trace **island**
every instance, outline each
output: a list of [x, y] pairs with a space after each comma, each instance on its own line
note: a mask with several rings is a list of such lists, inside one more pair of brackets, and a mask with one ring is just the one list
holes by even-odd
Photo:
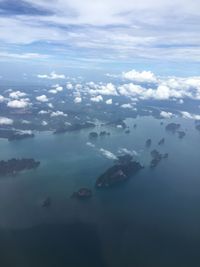
[[135, 161], [133, 161], [133, 157], [129, 155], [123, 155], [125, 156], [120, 156], [118, 160], [115, 164], [115, 165], [107, 169], [103, 174], [98, 177], [95, 184], [96, 188], [109, 188], [119, 184], [126, 181], [143, 168], [139, 162]]
[[8, 139], [9, 141], [20, 140], [26, 139], [29, 138], [33, 138], [35, 135], [32, 133], [15, 133], [11, 135], [10, 135]]
[[181, 140], [182, 139], [185, 137], [186, 133], [183, 131], [178, 131], [177, 134], [178, 132], [178, 136]]
[[6, 161], [2, 160], [0, 162], [0, 174], [1, 176], [6, 175], [10, 175], [15, 174], [21, 171], [25, 170], [36, 169], [40, 164], [40, 162], [33, 159], [32, 158], [28, 159], [22, 158], [24, 159], [16, 159], [14, 158]]
[[98, 133], [96, 132], [90, 132], [89, 134], [89, 138], [92, 139], [96, 139], [98, 137]]
[[165, 142], [165, 138], [162, 138], [158, 143], [158, 145], [163, 145]]
[[170, 124], [166, 125], [165, 129], [170, 132], [173, 133], [177, 132], [180, 128], [182, 126], [180, 124], [174, 123], [168, 123]]
[[125, 131], [126, 134], [130, 134], [130, 130], [128, 129], [126, 130]]
[[151, 151], [152, 161], [151, 159], [150, 166], [151, 168], [155, 168], [161, 161], [163, 159], [167, 159], [168, 157], [168, 153], [162, 154], [158, 151], [155, 149]]
[[127, 128], [127, 126], [125, 122], [123, 121], [125, 120], [119, 119], [111, 122], [109, 122], [105, 125], [118, 127], [125, 129]]
[[99, 133], [99, 136], [103, 137], [104, 136], [110, 136], [110, 132], [102, 131]]
[[145, 144], [146, 147], [150, 147], [152, 143], [152, 140], [151, 139], [147, 139], [146, 143]]
[[71, 197], [71, 198], [86, 199], [91, 198], [92, 196], [92, 190], [88, 188], [82, 187], [84, 188], [80, 188], [77, 192], [74, 192]]
[[42, 207], [47, 208], [51, 206], [51, 199], [52, 198], [48, 197], [44, 199], [42, 203]]

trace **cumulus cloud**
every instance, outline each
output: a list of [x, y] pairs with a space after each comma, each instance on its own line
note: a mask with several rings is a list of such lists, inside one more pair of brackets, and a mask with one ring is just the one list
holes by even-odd
[[121, 108], [129, 109], [132, 109], [133, 108], [131, 104], [129, 103], [127, 104], [123, 104], [122, 103]]
[[108, 159], [115, 160], [117, 160], [117, 156], [111, 152], [102, 148], [100, 149], [100, 153]]
[[87, 142], [86, 145], [90, 147], [94, 148], [95, 146], [93, 143], [89, 142]]
[[63, 74], [58, 74], [54, 71], [52, 72], [48, 75], [49, 74], [38, 74], [37, 77], [41, 79], [58, 80], [56, 79], [66, 79], [65, 75]]
[[4, 96], [0, 95], [0, 103], [1, 103], [5, 100]]
[[132, 156], [138, 156], [138, 154], [135, 150], [131, 150], [133, 151], [126, 149], [128, 148], [120, 148], [118, 151], [119, 154], [128, 154]]
[[112, 99], [108, 99], [107, 101], [106, 99], [106, 104], [108, 105], [112, 105], [113, 102]]
[[42, 96], [37, 96], [36, 99], [37, 101], [42, 102], [48, 102], [49, 101], [46, 95], [40, 95]]
[[155, 75], [150, 71], [145, 71], [139, 72], [135, 70], [130, 70], [132, 71], [124, 72], [122, 74], [122, 78], [132, 81], [140, 83], [156, 83], [157, 81], [157, 79]]
[[99, 102], [103, 101], [103, 97], [100, 95], [96, 96], [89, 99], [93, 102]]
[[13, 120], [5, 117], [0, 117], [0, 125], [12, 125], [13, 124]]
[[19, 91], [14, 91], [10, 93], [9, 96], [9, 97], [14, 99], [18, 99], [22, 97], [25, 97], [26, 95], [26, 93]]
[[181, 112], [183, 118], [188, 119], [200, 120], [200, 115], [194, 114], [184, 111]]
[[173, 115], [171, 112], [161, 111], [160, 114], [161, 117], [168, 119], [172, 117]]
[[63, 116], [67, 117], [68, 115], [61, 111], [56, 111], [51, 113], [51, 117], [54, 117]]
[[20, 108], [18, 109], [22, 108], [26, 108], [31, 105], [28, 98], [23, 99], [23, 98], [19, 100], [14, 100], [8, 101], [7, 106], [11, 108]]
[[96, 94], [105, 95], [118, 95], [116, 87], [112, 83], [108, 83], [104, 85], [100, 84], [97, 84], [93, 82], [91, 82], [87, 84], [90, 89], [89, 88], [89, 93], [93, 95], [98, 95]]
[[74, 99], [74, 103], [77, 103], [75, 104], [80, 103], [82, 102], [82, 98], [79, 96]]
[[72, 83], [67, 83], [66, 87], [68, 90], [72, 90], [73, 88], [73, 87]]

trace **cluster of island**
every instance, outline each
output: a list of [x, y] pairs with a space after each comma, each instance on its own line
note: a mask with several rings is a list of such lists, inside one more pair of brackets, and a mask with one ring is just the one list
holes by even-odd
[[[138, 162], [139, 161], [134, 160], [133, 156], [129, 154], [118, 155], [118, 159], [114, 162], [113, 166], [110, 167], [96, 179], [95, 184], [95, 188], [98, 189], [111, 188], [127, 181], [145, 167]], [[5, 160], [0, 161], [0, 176], [11, 175], [16, 174], [24, 170], [36, 169], [40, 164], [40, 162], [33, 159], [9, 159], [11, 160], [3, 161]], [[96, 126], [93, 122], [86, 122], [77, 124], [69, 125], [63, 128], [58, 128], [53, 134], [59, 134], [67, 132], [76, 131], [83, 129], [95, 128]], [[30, 133], [20, 133], [16, 131], [10, 130], [4, 131], [6, 132], [0, 131], [0, 137], [4, 136], [3, 137], [7, 136], [8, 140], [20, 140], [26, 138], [34, 137], [34, 134]], [[168, 153], [161, 154], [158, 150], [154, 149], [150, 151], [151, 159], [149, 167], [153, 169], [164, 159], [168, 159]], [[92, 197], [93, 193], [91, 189], [86, 187], [82, 187], [71, 195], [71, 198], [80, 199], [88, 199]], [[170, 123], [165, 126], [166, 131], [177, 135], [181, 139], [187, 134], [181, 129], [181, 125], [176, 123]], [[124, 121], [120, 119], [112, 122], [106, 123], [107, 126], [112, 126], [123, 129], [125, 133], [130, 133], [130, 127], [128, 127]], [[110, 136], [110, 132], [103, 130], [98, 133], [94, 131], [89, 133], [89, 138], [94, 139], [99, 137]], [[47, 197], [42, 204], [43, 207], [47, 207], [51, 206], [51, 198]], [[145, 141], [145, 146], [148, 150], [152, 145], [152, 141], [150, 138]], [[157, 141], [157, 146], [161, 146], [165, 144], [165, 139], [164, 137]], [[200, 130], [200, 123], [196, 121], [196, 126], [197, 130]], [[137, 124], [133, 124], [133, 129], [137, 129]]]

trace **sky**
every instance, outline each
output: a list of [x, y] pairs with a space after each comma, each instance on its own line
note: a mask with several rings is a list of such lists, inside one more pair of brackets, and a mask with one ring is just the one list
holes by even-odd
[[85, 75], [90, 78], [103, 77], [106, 73], [117, 74], [134, 69], [138, 71], [152, 71], [158, 75], [199, 76], [200, 56], [200, 1], [196, 0], [122, 0], [39, 0], [0, 0], [0, 77], [10, 80], [19, 79], [25, 75], [35, 77], [39, 74], [44, 75], [53, 71], [71, 76]]

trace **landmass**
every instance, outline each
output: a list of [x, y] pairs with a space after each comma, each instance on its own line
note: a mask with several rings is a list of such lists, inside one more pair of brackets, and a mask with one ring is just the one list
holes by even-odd
[[81, 188], [76, 192], [73, 193], [71, 197], [74, 198], [83, 199], [87, 199], [92, 197], [92, 190], [91, 190], [88, 188], [82, 187], [84, 188]]
[[152, 140], [151, 139], [147, 139], [146, 143], [145, 144], [146, 147], [150, 147], [152, 143]]
[[162, 138], [158, 143], [158, 145], [163, 145], [165, 142], [165, 138]]
[[2, 160], [0, 162], [0, 175], [9, 175], [17, 173], [24, 170], [36, 169], [40, 164], [40, 162], [35, 160], [31, 158], [32, 159], [24, 159], [26, 158], [20, 159], [16, 159], [14, 158], [6, 161]]
[[169, 158], [168, 157], [168, 153], [162, 154], [158, 151], [155, 149], [151, 151], [152, 161], [151, 159], [150, 166], [151, 168], [155, 168], [161, 161], [163, 159]]
[[101, 175], [99, 176], [95, 184], [97, 188], [108, 188], [121, 183], [128, 180], [131, 176], [135, 174], [140, 170], [143, 168], [139, 162], [135, 161], [133, 161], [133, 157], [129, 155], [124, 155], [126, 156], [120, 156], [119, 159], [114, 166], [111, 167]]

